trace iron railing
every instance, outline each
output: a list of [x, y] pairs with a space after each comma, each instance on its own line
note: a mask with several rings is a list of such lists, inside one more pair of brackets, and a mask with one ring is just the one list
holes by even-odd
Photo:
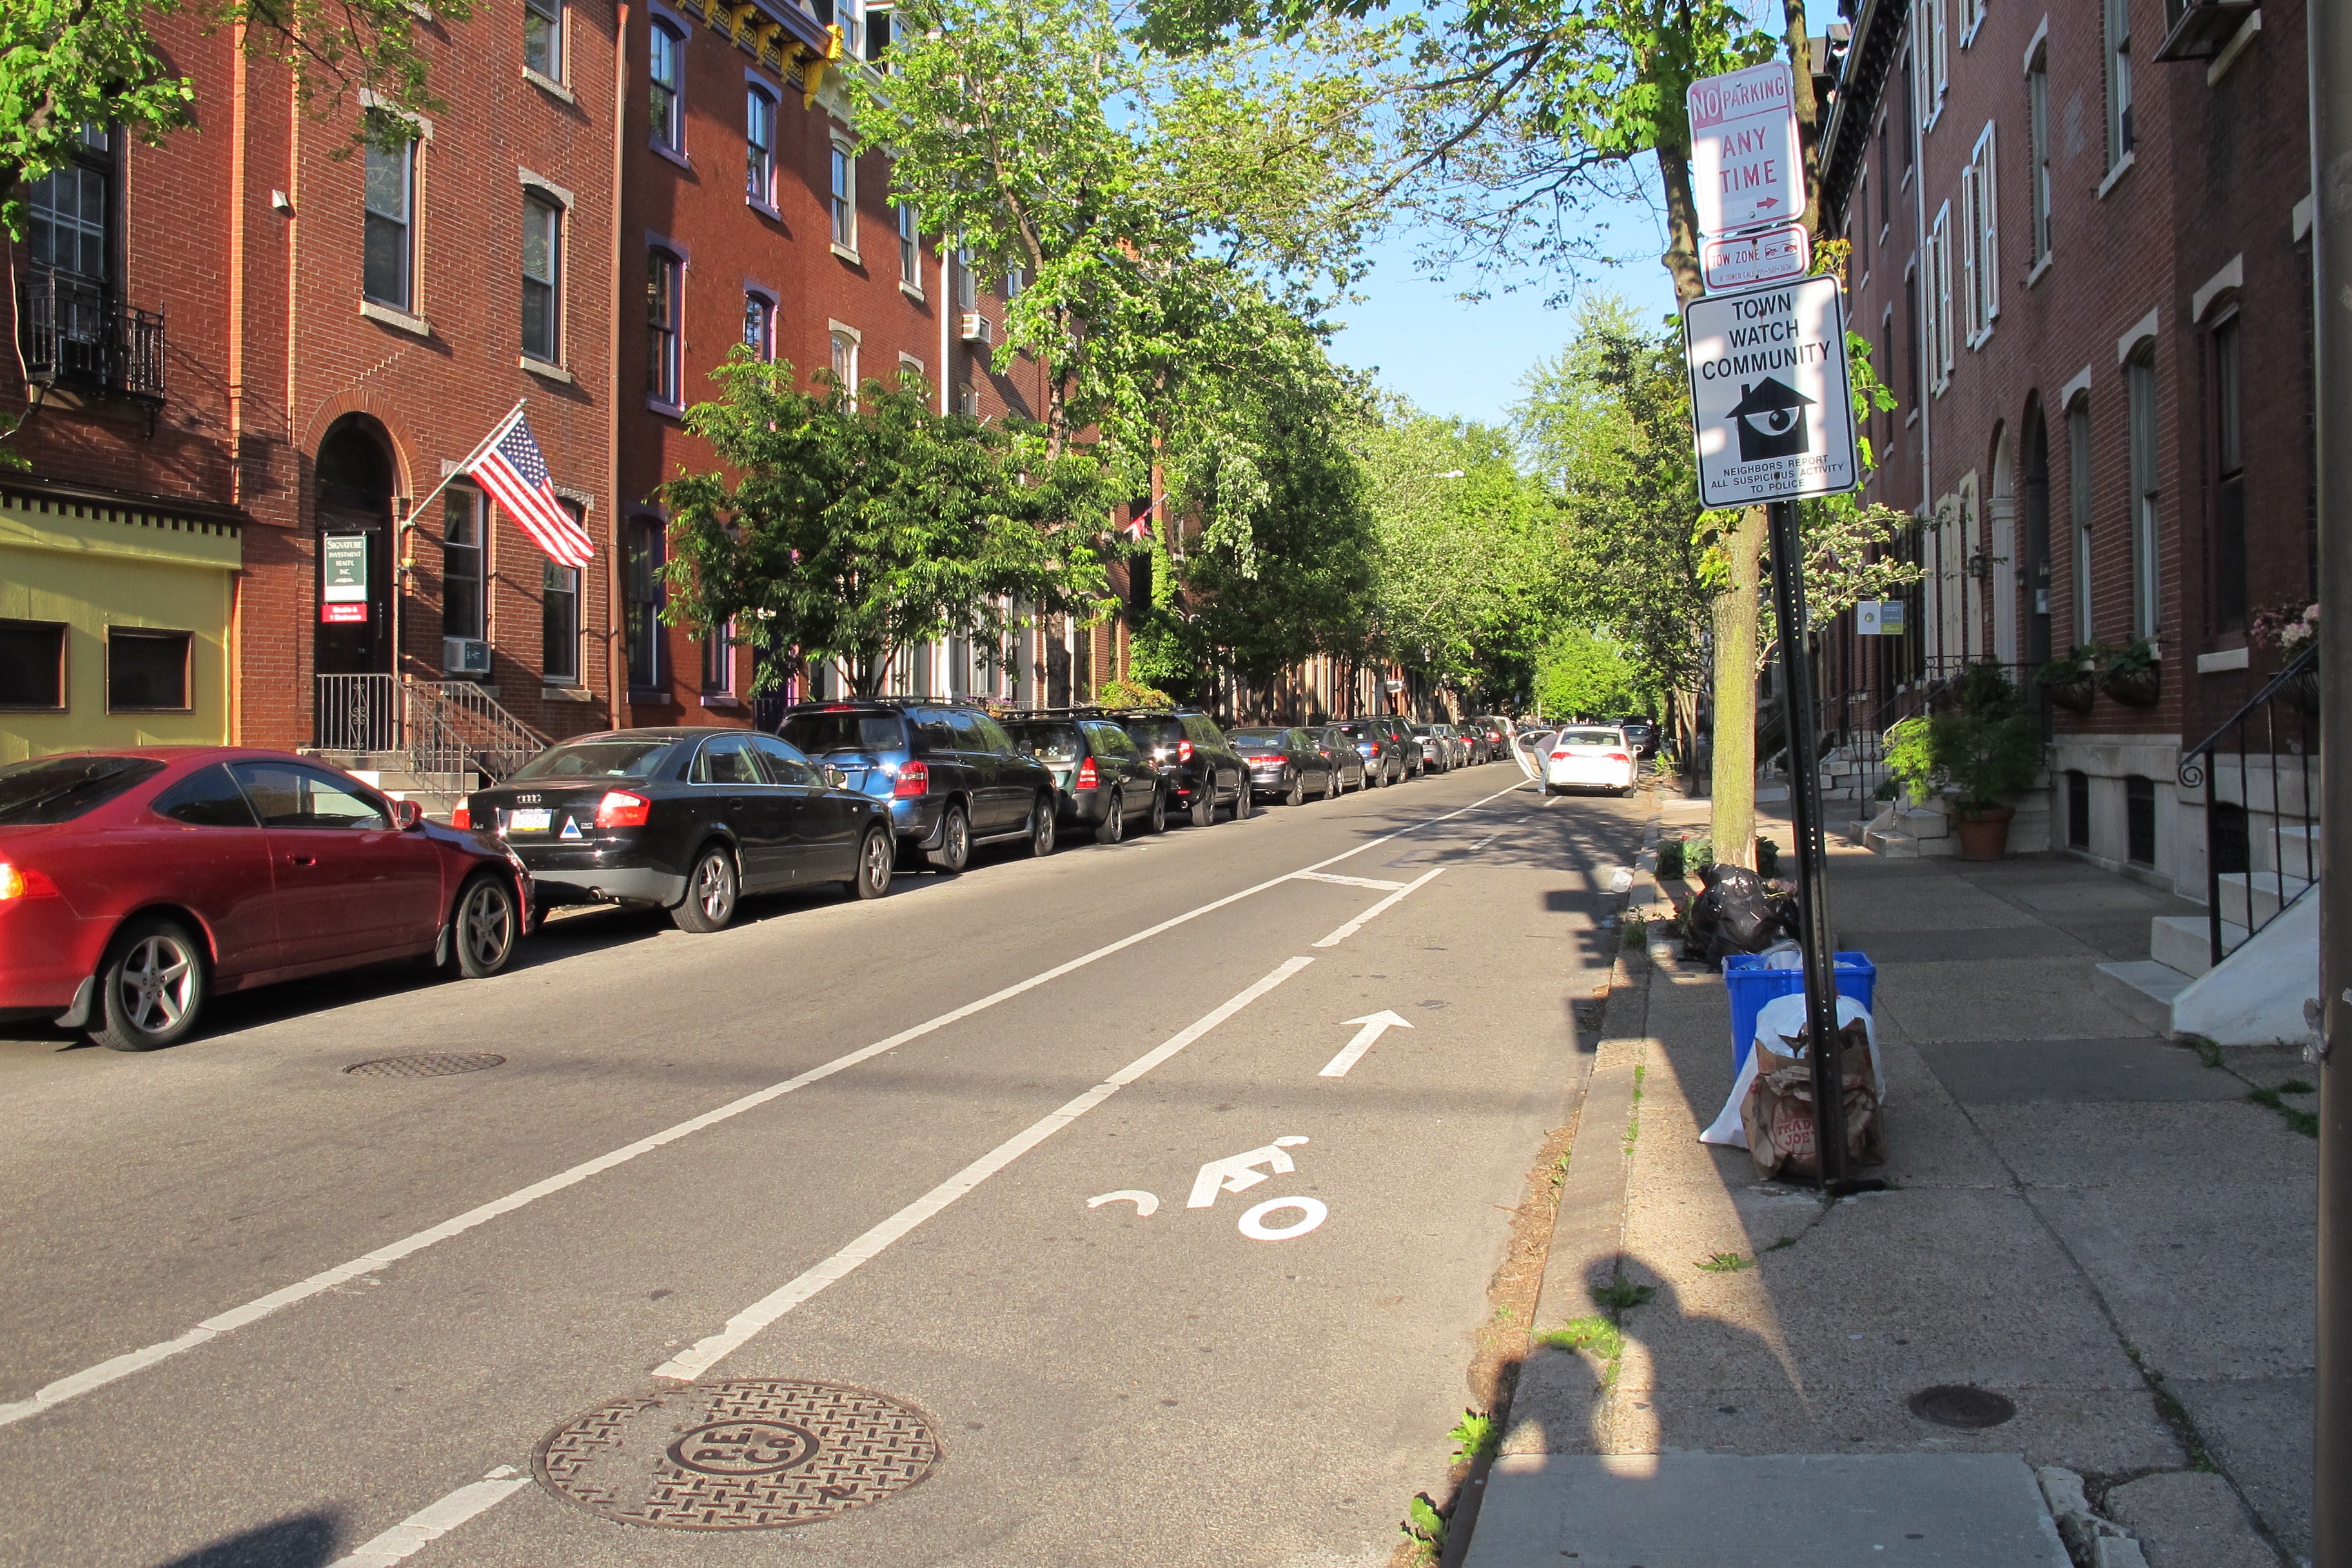
[[[2205, 807], [2209, 953], [2215, 965], [2287, 909], [2318, 877], [2316, 775], [2318, 714], [2318, 646], [2315, 641], [2277, 673], [2204, 741], [2184, 752], [2177, 773], [2181, 787], [2202, 793]], [[2244, 936], [2232, 944], [2225, 937], [2224, 877], [2238, 876]], [[2257, 865], [2258, 818], [2268, 816], [2269, 868]], [[2234, 773], [2235, 800], [2227, 799], [2222, 787]], [[2273, 906], [2255, 919], [2263, 900]]]
[[481, 686], [463, 681], [425, 681], [380, 673], [318, 675], [316, 721], [317, 744], [322, 749], [402, 753], [410, 771], [420, 773], [478, 773], [492, 782], [505, 779], [551, 742], [509, 712]]
[[18, 294], [19, 337], [27, 377], [34, 384], [90, 389], [156, 404], [164, 399], [164, 322], [162, 314], [131, 309], [112, 299], [98, 284], [47, 269], [35, 268], [20, 280]]

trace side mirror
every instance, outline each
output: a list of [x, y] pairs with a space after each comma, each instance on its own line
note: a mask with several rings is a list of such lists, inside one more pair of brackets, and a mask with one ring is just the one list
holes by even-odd
[[828, 786], [836, 789], [845, 789], [848, 787], [848, 780], [845, 772], [837, 766], [830, 763], [823, 765], [822, 773], [824, 781]]
[[393, 820], [400, 831], [412, 831], [421, 827], [425, 819], [424, 810], [415, 800], [403, 799], [391, 802]]

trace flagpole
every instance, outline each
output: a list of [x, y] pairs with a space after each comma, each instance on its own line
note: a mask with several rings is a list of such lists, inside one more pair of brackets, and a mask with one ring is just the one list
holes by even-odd
[[412, 525], [426, 505], [454, 479], [467, 473], [474, 460], [505, 436], [522, 416], [528, 397], [520, 400], [513, 409], [467, 457], [449, 469], [430, 491], [412, 504], [409, 520]]

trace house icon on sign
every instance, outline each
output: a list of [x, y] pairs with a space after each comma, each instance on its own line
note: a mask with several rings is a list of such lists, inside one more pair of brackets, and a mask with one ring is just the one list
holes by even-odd
[[1815, 401], [1772, 377], [1755, 384], [1742, 384], [1742, 398], [1726, 416], [1738, 428], [1741, 461], [1800, 455], [1809, 450], [1810, 439], [1807, 410]]

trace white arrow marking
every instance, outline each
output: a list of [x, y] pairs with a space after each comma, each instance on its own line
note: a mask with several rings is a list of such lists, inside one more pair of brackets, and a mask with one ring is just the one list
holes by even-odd
[[1344, 1077], [1377, 1039], [1391, 1027], [1412, 1028], [1410, 1022], [1391, 1010], [1384, 1010], [1379, 1014], [1342, 1021], [1363, 1026], [1342, 1050], [1318, 1075], [1328, 1078]]
[[1104, 1194], [1088, 1199], [1087, 1206], [1091, 1210], [1108, 1203], [1118, 1201], [1131, 1201], [1135, 1205], [1138, 1217], [1148, 1217], [1156, 1213], [1160, 1201], [1154, 1194], [1139, 1190], [1120, 1190]]
[[[1305, 1136], [1290, 1135], [1278, 1139], [1272, 1144], [1222, 1160], [1206, 1163], [1200, 1169], [1187, 1204], [1190, 1208], [1212, 1207], [1221, 1191], [1239, 1193], [1267, 1180], [1272, 1173], [1288, 1173], [1297, 1168], [1284, 1149], [1308, 1142]], [[1259, 1164], [1269, 1167], [1268, 1172], [1255, 1169]]]

